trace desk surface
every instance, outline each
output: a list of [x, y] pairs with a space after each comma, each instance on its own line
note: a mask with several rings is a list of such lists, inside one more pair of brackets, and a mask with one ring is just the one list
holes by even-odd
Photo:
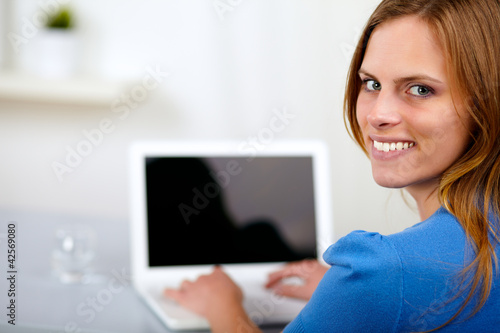
[[[37, 332], [135, 332], [170, 332], [149, 309], [136, 294], [130, 282], [129, 245], [128, 221], [120, 220], [99, 220], [81, 217], [70, 217], [61, 215], [41, 214], [32, 214], [21, 212], [0, 211], [0, 266], [2, 277], [7, 273], [7, 249], [4, 242], [7, 231], [7, 224], [12, 221], [17, 223], [17, 274], [15, 303], [16, 307], [16, 326], [9, 325], [6, 310], [0, 314], [0, 332], [32, 333]], [[98, 236], [97, 252], [98, 256], [95, 261], [95, 274], [86, 284], [64, 284], [52, 275], [50, 265], [50, 255], [53, 245], [53, 233], [56, 227], [67, 222], [84, 223], [94, 228]], [[7, 295], [9, 287], [7, 279], [1, 278], [0, 283], [0, 308], [5, 309], [10, 299]], [[280, 332], [283, 327], [268, 327], [263, 330], [270, 333]]]

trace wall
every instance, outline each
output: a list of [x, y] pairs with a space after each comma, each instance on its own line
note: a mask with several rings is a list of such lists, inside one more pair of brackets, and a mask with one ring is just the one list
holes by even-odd
[[[43, 103], [0, 101], [0, 188], [0, 209], [50, 212], [97, 217], [128, 218], [127, 150], [131, 141], [148, 139], [228, 139], [244, 141], [259, 135], [268, 124], [275, 110], [293, 115], [285, 130], [275, 134], [275, 139], [317, 138], [327, 141], [331, 151], [332, 188], [336, 238], [354, 229], [376, 230], [386, 233], [399, 230], [417, 221], [417, 215], [407, 208], [399, 194], [378, 187], [372, 180], [368, 161], [347, 135], [342, 120], [342, 98], [345, 76], [356, 37], [378, 0], [347, 1], [295, 0], [268, 1], [264, 0], [177, 1], [171, 0], [105, 0], [97, 2], [74, 0], [68, 2], [77, 12], [77, 30], [80, 41], [79, 76], [99, 78], [105, 81], [133, 82], [123, 95], [118, 94], [103, 106], [62, 105]], [[58, 177], [53, 162], [63, 163], [72, 149], [76, 149], [107, 118], [111, 123], [109, 130], [71, 172]], [[32, 20], [39, 4], [57, 3], [56, 0], [15, 2], [14, 24], [7, 31], [22, 32], [24, 19]], [[130, 101], [126, 108], [126, 97], [156, 70], [159, 83], [142, 98]], [[21, 46], [13, 65], [19, 70], [35, 59], [28, 54], [36, 36]]]

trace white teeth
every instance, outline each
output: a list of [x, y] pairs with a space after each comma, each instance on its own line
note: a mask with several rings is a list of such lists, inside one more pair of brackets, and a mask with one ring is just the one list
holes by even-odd
[[374, 147], [379, 151], [390, 152], [388, 151], [402, 150], [410, 148], [414, 146], [414, 143], [402, 142], [394, 142], [390, 143], [386, 142], [379, 142], [374, 140]]

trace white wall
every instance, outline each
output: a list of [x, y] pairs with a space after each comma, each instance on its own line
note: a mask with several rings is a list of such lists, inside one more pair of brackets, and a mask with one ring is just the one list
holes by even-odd
[[[100, 108], [0, 101], [0, 209], [81, 214], [91, 217], [128, 218], [127, 149], [133, 140], [154, 139], [229, 139], [245, 141], [268, 125], [275, 109], [286, 110], [295, 116], [285, 130], [275, 134], [275, 139], [298, 138], [316, 138], [325, 140], [331, 149], [332, 185], [336, 238], [354, 229], [376, 230], [385, 233], [396, 231], [417, 221], [417, 215], [405, 206], [399, 194], [378, 187], [372, 180], [368, 161], [347, 135], [342, 120], [342, 98], [345, 75], [355, 40], [365, 21], [379, 0], [350, 1], [292, 0], [271, 1], [265, 0], [220, 1], [194, 0], [185, 1], [165, 0], [112, 0], [94, 1], [74, 0], [69, 3], [77, 12], [77, 29], [81, 42], [80, 74], [111, 80], [127, 80], [139, 83], [149, 75], [146, 67], [170, 74], [122, 119], [112, 109], [111, 104], [122, 96], [117, 96]], [[52, 168], [54, 160], [63, 163], [67, 155], [67, 146], [74, 148], [85, 139], [83, 132], [96, 128], [106, 117], [112, 121], [113, 128], [72, 173], [63, 175], [63, 182], [59, 181]], [[37, 4], [56, 0], [26, 0], [15, 5], [14, 24], [10, 31], [21, 31], [24, 17], [30, 19], [37, 10]], [[218, 3], [234, 4], [231, 11], [221, 13], [213, 6]], [[22, 55], [18, 53], [16, 67], [23, 67]], [[28, 52], [31, 41], [25, 47], [21, 52]]]

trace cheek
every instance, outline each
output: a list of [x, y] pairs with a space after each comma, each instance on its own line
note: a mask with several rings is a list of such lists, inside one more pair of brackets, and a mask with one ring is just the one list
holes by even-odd
[[[414, 135], [420, 146], [420, 150], [429, 158], [433, 160], [435, 164], [442, 164], [448, 166], [461, 156], [466, 149], [469, 141], [469, 136], [467, 128], [453, 110], [452, 113], [444, 112], [431, 122], [430, 119], [421, 119], [421, 121], [413, 123]], [[443, 115], [449, 115], [444, 118]]]
[[457, 120], [451, 127], [447, 133], [449, 138], [447, 139], [445, 145], [448, 141], [452, 143], [453, 152], [455, 156], [454, 157], [455, 160], [462, 156], [465, 152], [469, 146], [471, 138], [468, 128], [470, 128], [460, 120]]
[[356, 106], [356, 118], [361, 130], [364, 130], [366, 126], [367, 122], [368, 108], [368, 106], [366, 102], [362, 97], [358, 97], [357, 103]]

